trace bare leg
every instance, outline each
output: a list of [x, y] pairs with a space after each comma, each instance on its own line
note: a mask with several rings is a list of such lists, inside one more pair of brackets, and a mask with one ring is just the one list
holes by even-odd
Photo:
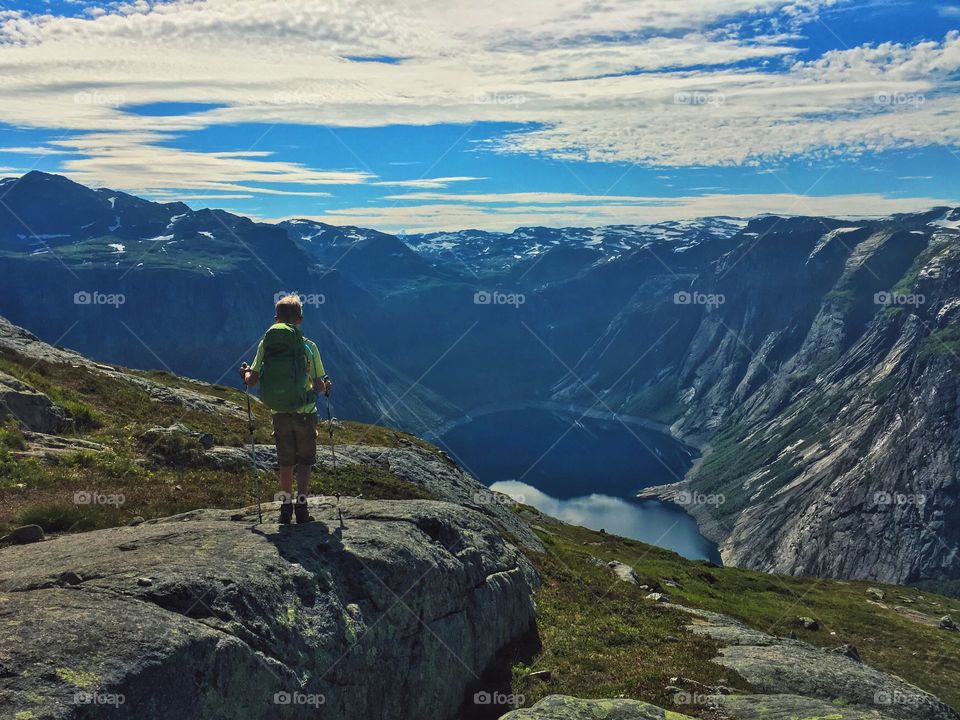
[[312, 467], [308, 465], [298, 465], [296, 468], [296, 473], [298, 500], [305, 497], [309, 491], [309, 486], [311, 475]]
[[279, 471], [280, 479], [280, 488], [282, 492], [286, 494], [288, 498], [292, 495], [292, 490], [294, 471], [295, 466], [281, 466]]

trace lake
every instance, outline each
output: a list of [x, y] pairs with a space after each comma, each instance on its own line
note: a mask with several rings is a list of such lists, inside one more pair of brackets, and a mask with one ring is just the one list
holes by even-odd
[[472, 418], [447, 429], [437, 441], [469, 472], [485, 484], [564, 521], [606, 531], [670, 549], [690, 559], [720, 560], [716, 546], [700, 534], [693, 519], [680, 508], [655, 500], [637, 501], [634, 495], [643, 488], [681, 480], [695, 458], [694, 451], [667, 434], [643, 425], [550, 409], [532, 408], [493, 412]]

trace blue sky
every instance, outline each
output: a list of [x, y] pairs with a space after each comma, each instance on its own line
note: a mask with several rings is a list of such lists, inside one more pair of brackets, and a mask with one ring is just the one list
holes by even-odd
[[262, 219], [302, 217], [409, 232], [477, 227], [505, 231], [521, 225], [599, 225], [725, 214], [747, 216], [760, 213], [853, 215], [886, 214], [960, 202], [960, 2], [822, 0], [633, 0], [599, 4], [578, 0], [445, 1], [205, 0], [115, 3], [71, 1], [0, 2], [0, 63], [11, 71], [0, 107], [0, 175], [16, 175], [32, 169], [60, 172], [87, 185], [112, 187], [159, 200], [183, 199], [193, 207], [220, 207]]

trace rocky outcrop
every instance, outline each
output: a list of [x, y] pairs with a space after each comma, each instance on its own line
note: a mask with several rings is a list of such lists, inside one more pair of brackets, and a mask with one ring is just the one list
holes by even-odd
[[326, 718], [451, 717], [500, 649], [532, 628], [535, 574], [525, 557], [504, 541], [489, 519], [471, 510], [436, 501], [377, 502], [343, 498], [341, 524], [332, 505], [313, 500], [315, 524], [277, 527], [276, 505], [268, 506], [265, 525], [255, 525], [255, 511], [199, 511], [129, 527], [96, 531], [0, 551], [0, 704], [18, 717], [62, 719], [105, 716], [144, 720], [242, 718]]
[[65, 411], [51, 401], [49, 397], [23, 382], [0, 370], [0, 422], [12, 417], [17, 420], [21, 426], [30, 430], [46, 433], [55, 433], [64, 430], [70, 423]]
[[[543, 545], [531, 529], [512, 509], [514, 502], [507, 496], [491, 491], [445, 456], [414, 445], [396, 448], [360, 445], [339, 445], [335, 446], [336, 460], [341, 466], [360, 464], [378, 467], [422, 488], [436, 498], [470, 508], [490, 517], [507, 536], [525, 548], [537, 552], [543, 552]], [[250, 467], [252, 449], [248, 448], [214, 447], [204, 455], [214, 466], [233, 469]], [[277, 467], [275, 446], [258, 444], [254, 449], [254, 458], [259, 469], [272, 471]], [[327, 446], [318, 448], [317, 467], [319, 472], [332, 471], [334, 459]]]
[[695, 616], [695, 622], [687, 627], [691, 632], [718, 640], [724, 645], [714, 662], [734, 670], [762, 695], [732, 695], [710, 696], [708, 704], [721, 707], [734, 718], [748, 720], [755, 718], [828, 717], [816, 713], [843, 706], [846, 718], [888, 718], [898, 720], [957, 720], [959, 716], [937, 698], [897, 677], [878, 670], [851, 657], [849, 653], [824, 650], [800, 641], [775, 637], [749, 627], [723, 614], [673, 605]]
[[[710, 688], [700, 685], [696, 693], [672, 687], [675, 706], [692, 708], [690, 715], [731, 720], [946, 720], [957, 720], [958, 715], [935, 697], [896, 677], [877, 670], [851, 657], [848, 652], [823, 650], [802, 642], [774, 637], [722, 614], [675, 605], [669, 606], [695, 616], [689, 631], [719, 641], [723, 646], [714, 662], [733, 670], [751, 686], [753, 693], [732, 692], [729, 688]], [[690, 716], [634, 700], [622, 699], [583, 699], [556, 695], [545, 698], [531, 707], [507, 713], [503, 720], [684, 720]]]
[[555, 695], [543, 699], [530, 708], [512, 711], [503, 716], [501, 720], [693, 720], [689, 716], [667, 711], [653, 705], [639, 701], [623, 699], [607, 699], [591, 700]]

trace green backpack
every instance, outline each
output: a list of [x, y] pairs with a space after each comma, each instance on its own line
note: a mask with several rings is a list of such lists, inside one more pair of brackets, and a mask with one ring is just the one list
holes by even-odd
[[310, 386], [306, 363], [304, 335], [296, 326], [279, 322], [268, 329], [263, 339], [263, 363], [260, 376], [260, 400], [274, 412], [299, 412], [302, 407], [316, 402], [318, 395]]

